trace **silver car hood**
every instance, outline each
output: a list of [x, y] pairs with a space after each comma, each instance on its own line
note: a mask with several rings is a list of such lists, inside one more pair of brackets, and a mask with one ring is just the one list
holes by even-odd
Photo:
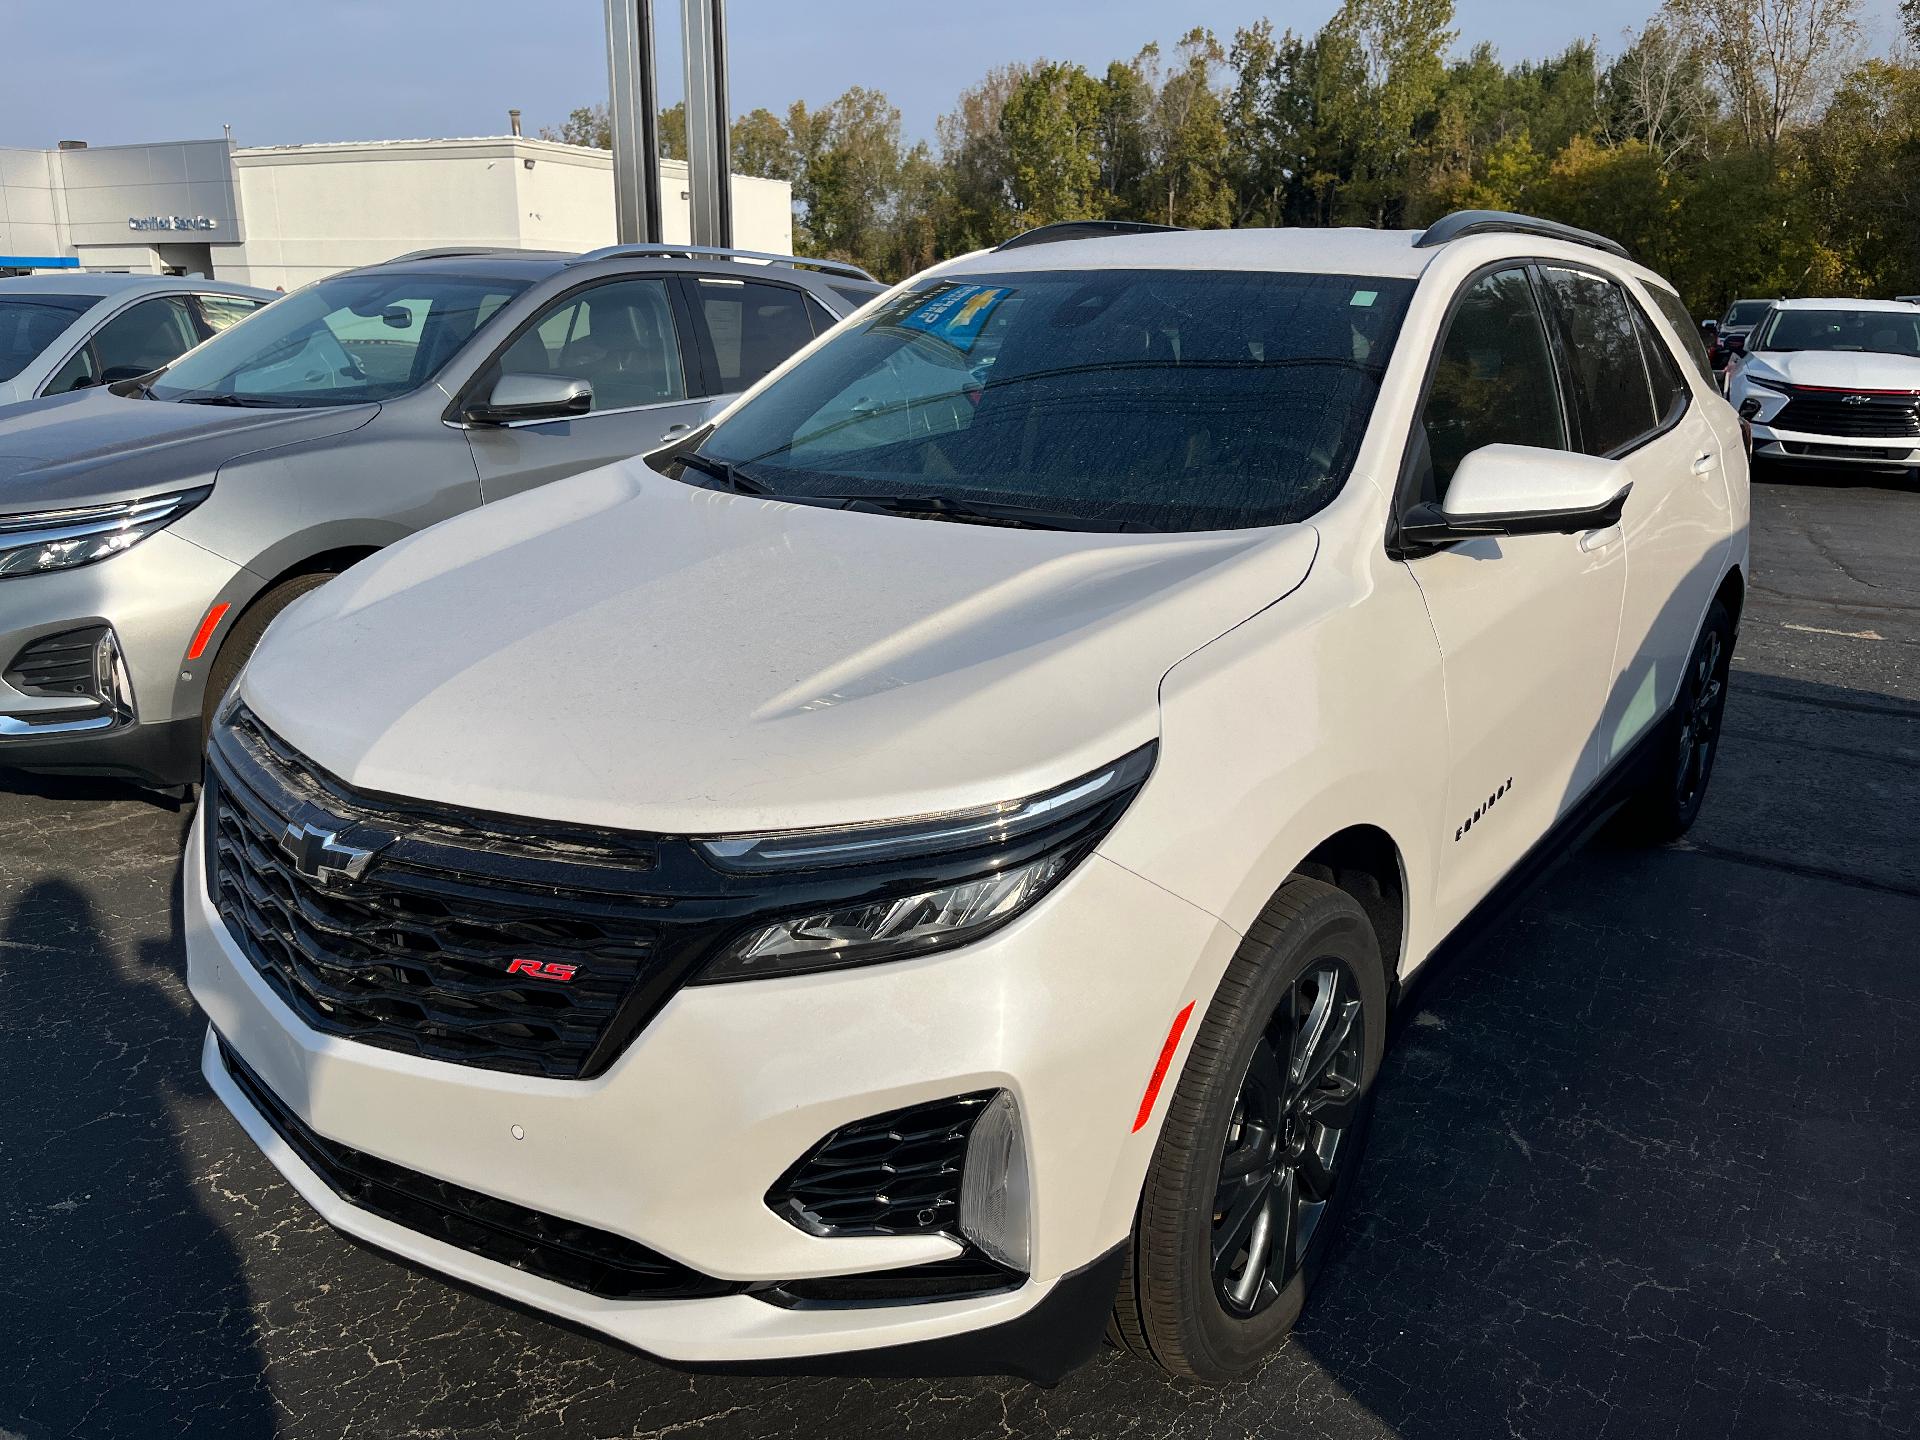
[[0, 514], [70, 507], [156, 493], [169, 487], [210, 483], [221, 465], [242, 456], [357, 429], [378, 413], [378, 405], [304, 409], [246, 409], [146, 400], [96, 388], [0, 410]]
[[680, 485], [631, 460], [458, 517], [389, 548], [291, 607], [273, 626], [242, 679], [243, 699], [265, 723], [326, 770], [362, 789], [493, 811], [661, 833], [706, 833], [826, 825], [941, 811], [1020, 797], [1093, 769], [1158, 736], [1158, 685], [1177, 661], [1297, 587], [1311, 568], [1319, 537], [1310, 526], [1175, 536], [1113, 536], [938, 522], [779, 503]]

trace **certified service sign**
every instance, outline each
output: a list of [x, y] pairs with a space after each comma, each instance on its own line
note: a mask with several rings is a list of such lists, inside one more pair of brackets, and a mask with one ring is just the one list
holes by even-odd
[[211, 231], [219, 228], [216, 219], [204, 215], [188, 216], [152, 215], [143, 217], [129, 217], [128, 224], [130, 230], [139, 231]]

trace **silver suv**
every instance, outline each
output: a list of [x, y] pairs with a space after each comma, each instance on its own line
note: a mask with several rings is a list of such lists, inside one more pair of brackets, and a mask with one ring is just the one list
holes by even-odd
[[861, 270], [834, 262], [668, 246], [627, 246], [577, 254], [475, 250], [423, 252], [329, 278], [286, 297], [155, 372], [0, 414], [0, 769], [120, 775], [167, 787], [197, 778], [206, 717], [274, 616], [296, 597], [381, 547], [450, 515], [670, 442], [883, 289]]

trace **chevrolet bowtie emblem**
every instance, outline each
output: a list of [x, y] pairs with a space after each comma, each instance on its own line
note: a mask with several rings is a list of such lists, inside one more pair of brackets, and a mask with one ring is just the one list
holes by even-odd
[[375, 852], [340, 843], [337, 832], [325, 830], [311, 823], [289, 823], [281, 837], [280, 845], [302, 877], [323, 882], [329, 878], [358, 879], [363, 875]]

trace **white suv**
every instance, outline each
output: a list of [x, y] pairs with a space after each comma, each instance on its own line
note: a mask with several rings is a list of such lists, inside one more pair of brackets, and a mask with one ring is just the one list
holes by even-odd
[[187, 866], [191, 989], [211, 1019], [204, 1073], [265, 1154], [330, 1222], [367, 1242], [684, 1365], [1061, 1376], [1109, 1336], [1179, 1375], [1220, 1380], [1258, 1363], [1293, 1324], [1355, 1177], [1394, 999], [1410, 974], [1530, 861], [1625, 800], [1643, 834], [1672, 837], [1692, 823], [1710, 774], [1747, 561], [1748, 494], [1740, 434], [1673, 291], [1605, 240], [1526, 218], [1474, 213], [1418, 233], [1041, 231], [917, 276], [820, 339], [682, 445], [489, 506], [397, 544], [294, 605], [272, 628], [221, 713]]

